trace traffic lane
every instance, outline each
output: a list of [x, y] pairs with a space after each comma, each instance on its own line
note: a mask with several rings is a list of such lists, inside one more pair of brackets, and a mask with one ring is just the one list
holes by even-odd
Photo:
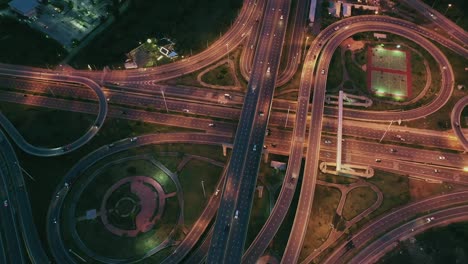
[[[393, 243], [404, 240], [410, 237], [412, 237], [430, 228], [456, 222], [464, 221], [468, 220], [468, 205], [454, 207], [440, 211], [427, 214], [404, 224], [382, 236], [359, 252], [352, 260], [348, 262], [349, 264], [360, 263], [372, 263], [376, 261], [392, 248], [390, 247]], [[432, 220], [426, 220], [434, 218]]]
[[466, 136], [465, 136], [462, 128], [461, 125], [463, 123], [462, 118], [462, 113], [468, 104], [468, 96], [465, 96], [456, 103], [452, 110], [451, 115], [451, 123], [452, 129], [458, 139], [460, 143], [463, 147], [465, 151], [468, 151], [468, 140]]
[[[233, 187], [234, 198], [232, 196], [229, 204], [221, 204], [220, 210], [224, 210], [228, 212], [220, 215], [224, 218], [219, 222], [219, 213], [216, 221], [215, 232], [220, 229], [227, 229], [224, 227], [231, 225], [230, 229], [228, 229], [228, 235], [223, 238], [214, 237], [208, 256], [208, 262], [213, 261], [216, 259], [225, 259], [227, 254], [232, 256], [228, 258], [237, 257], [240, 261], [242, 250], [240, 253], [231, 249], [234, 245], [237, 249], [243, 246], [244, 239], [231, 239], [232, 230], [235, 230], [235, 226], [237, 222], [233, 220], [234, 210], [234, 202], [237, 200], [239, 191], [239, 185]], [[263, 72], [265, 69], [271, 62], [266, 54], [271, 52], [270, 48], [273, 36], [275, 38], [274, 29], [272, 25], [273, 15], [267, 15], [264, 19], [261, 32], [261, 36], [263, 36], [259, 44], [255, 59], [255, 64], [261, 67], [254, 67], [253, 76], [250, 81], [254, 85], [249, 84], [249, 90], [257, 84], [261, 84], [252, 94], [257, 95], [256, 98], [265, 89], [265, 85], [263, 82]], [[248, 130], [242, 131], [236, 133], [236, 138], [238, 138], [240, 134], [248, 142], [251, 140], [254, 127], [252, 124], [257, 116], [255, 107], [252, 107], [254, 111], [248, 120], [249, 128]], [[273, 11], [279, 7], [276, 7], [270, 1], [266, 8]], [[241, 166], [237, 167], [243, 171], [245, 167], [244, 161]], [[229, 248], [228, 252], [223, 252], [225, 247]], [[226, 186], [229, 187], [229, 177], [228, 177]], [[219, 246], [221, 238], [223, 240], [221, 246]], [[248, 146], [250, 149], [253, 145], [249, 143]], [[243, 113], [247, 110], [244, 105]], [[236, 145], [235, 143], [233, 153], [236, 149]], [[213, 245], [216, 245], [217, 250], [215, 250]], [[242, 159], [245, 160], [245, 152]], [[249, 93], [246, 98], [251, 97]], [[230, 241], [226, 241], [228, 236]], [[257, 75], [258, 80], [254, 79]], [[243, 123], [242, 117], [240, 123]], [[262, 101], [258, 99], [254, 101]], [[223, 202], [224, 200], [224, 193], [223, 195]]]
[[[453, 167], [463, 168], [468, 165], [468, 158], [466, 155], [462, 155], [455, 153], [446, 152], [430, 150], [418, 149], [396, 145], [385, 144], [385, 145], [374, 142], [370, 142], [351, 140], [343, 140], [342, 144], [344, 148], [350, 148], [354, 152], [369, 152], [373, 153], [375, 158], [379, 158], [379, 155], [384, 155], [391, 154], [395, 159], [404, 160], [424, 162], [431, 164], [435, 164]], [[331, 143], [326, 143], [332, 140], [326, 141], [322, 141], [327, 145], [331, 145]], [[336, 143], [336, 139], [332, 142]]]
[[[13, 184], [7, 184], [6, 175], [9, 172], [2, 171], [7, 168], [3, 163], [0, 172], [0, 176], [2, 180], [2, 192], [7, 196], [1, 198], [6, 198], [2, 203], [6, 202], [6, 207], [3, 203], [0, 212], [0, 219], [2, 219], [1, 224], [6, 240], [7, 244], [5, 245], [7, 250], [8, 259], [13, 263], [27, 263], [24, 257], [23, 246], [20, 237], [17, 224], [15, 218], [14, 207], [16, 206], [16, 202], [12, 198], [7, 187]], [[0, 162], [4, 163], [2, 159]]]
[[[388, 213], [377, 218], [366, 225], [351, 237], [350, 239], [357, 248], [367, 243], [373, 238], [378, 236], [390, 228], [395, 226], [407, 219], [410, 219], [414, 216], [421, 213], [431, 211], [438, 210], [445, 207], [463, 203], [468, 199], [468, 191], [465, 190], [452, 193], [444, 194], [434, 197], [426, 198], [426, 199], [411, 203], [395, 209]], [[346, 246], [349, 240], [337, 246], [323, 262], [324, 264], [338, 263], [340, 259], [344, 259], [343, 255], [347, 253]]]

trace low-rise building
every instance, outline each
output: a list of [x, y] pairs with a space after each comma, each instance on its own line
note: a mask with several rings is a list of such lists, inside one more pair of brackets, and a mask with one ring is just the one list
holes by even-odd
[[36, 9], [39, 4], [36, 0], [14, 0], [10, 2], [9, 1], [9, 5], [12, 10], [22, 16], [27, 17], [32, 17], [36, 15], [37, 14], [37, 10]]

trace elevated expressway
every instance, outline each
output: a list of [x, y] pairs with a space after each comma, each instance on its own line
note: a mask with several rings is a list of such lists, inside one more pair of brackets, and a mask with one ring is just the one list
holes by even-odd
[[451, 125], [454, 133], [457, 137], [460, 143], [467, 152], [468, 150], [468, 140], [466, 136], [465, 136], [461, 125], [463, 122], [463, 120], [461, 120], [463, 110], [468, 106], [468, 96], [465, 96], [456, 103], [452, 110], [451, 115]]
[[29, 154], [37, 156], [46, 157], [56, 156], [65, 154], [79, 148], [91, 140], [97, 133], [105, 120], [107, 113], [107, 104], [106, 97], [98, 84], [91, 80], [83, 77], [58, 75], [51, 73], [32, 70], [27, 70], [27, 68], [21, 68], [17, 67], [12, 69], [6, 67], [2, 64], [0, 67], [0, 76], [4, 75], [16, 78], [26, 78], [34, 80], [51, 80], [70, 83], [80, 83], [90, 88], [98, 98], [99, 106], [98, 114], [93, 125], [85, 134], [73, 142], [65, 146], [53, 148], [36, 147], [28, 143], [21, 135], [14, 126], [4, 115], [0, 113], [0, 124], [7, 132], [16, 144], [24, 151]]
[[255, 56], [254, 64], [234, 142], [230, 165], [228, 169], [220, 206], [216, 219], [214, 231], [217, 235], [213, 237], [208, 254], [207, 263], [237, 263], [241, 261], [246, 236], [259, 165], [265, 136], [266, 127], [269, 119], [275, 84], [289, 13], [290, 4], [289, 0], [268, 1], [265, 15], [260, 33], [260, 37]]
[[[406, 116], [405, 118], [401, 118], [400, 115], [405, 114], [405, 112], [401, 112], [395, 113], [382, 117], [381, 116], [381, 120], [396, 120], [398, 116], [399, 118], [397, 119], [412, 119], [417, 118], [418, 114], [417, 111], [413, 111], [413, 113], [411, 114], [406, 114]], [[64, 81], [71, 81], [73, 80], [71, 79], [76, 77], [57, 76], [53, 76], [57, 78], [57, 79], [51, 77], [53, 74], [46, 73], [47, 77], [55, 80]], [[449, 67], [446, 68], [449, 69], [444, 72], [446, 73], [441, 76], [446, 79], [446, 86], [450, 86], [453, 85], [453, 82], [450, 84], [447, 83], [449, 79], [454, 77], [453, 76], [453, 74], [451, 74], [451, 68]], [[430, 104], [433, 109], [433, 107], [437, 108], [437, 104], [433, 103], [439, 100], [439, 104], [442, 105], [447, 101], [443, 102], [439, 97], [437, 100]], [[312, 47], [308, 54], [308, 58], [307, 62], [311, 61], [311, 51], [315, 49], [313, 48]], [[36, 76], [37, 79], [38, 75], [40, 78], [40, 73], [38, 72], [30, 72], [27, 74], [31, 74]], [[357, 118], [367, 120], [367, 118], [362, 114], [358, 114]], [[408, 23], [408, 22], [397, 20], [399, 23], [401, 27], [405, 27], [404, 23]], [[374, 18], [377, 20], [373, 20], [379, 22], [380, 20], [378, 19], [388, 19], [392, 20], [389, 18], [383, 17]], [[378, 31], [387, 31], [382, 29], [380, 26], [377, 26], [375, 30]], [[290, 167], [295, 164], [293, 164], [293, 160], [291, 160], [288, 168], [288, 171], [290, 171], [290, 170], [289, 167]], [[315, 41], [313, 47], [317, 48], [316, 51], [320, 50], [316, 47], [317, 45], [317, 41]], [[54, 155], [55, 152], [52, 151], [51, 153], [49, 150], [48, 155]], [[423, 29], [415, 28], [416, 31], [424, 31]], [[299, 109], [303, 109], [300, 107], [298, 107], [298, 111], [296, 112], [300, 113], [302, 112]], [[373, 114], [369, 113], [370, 116], [375, 117], [375, 113]], [[11, 130], [8, 130], [10, 135], [14, 134], [15, 133], [11, 133]], [[363, 17], [358, 17], [354, 19], [363, 19]], [[287, 175], [291, 176], [293, 172], [289, 172], [289, 174]], [[342, 27], [348, 24], [340, 24], [341, 26]], [[332, 28], [329, 28], [328, 31], [332, 31]], [[446, 64], [439, 64], [442, 65], [449, 65], [448, 63]], [[405, 35], [405, 37], [408, 37], [410, 35]], [[342, 22], [347, 20], [344, 20], [339, 22], [338, 23]], [[426, 32], [422, 32], [423, 36], [425, 33]], [[303, 77], [304, 75], [305, 69], [303, 72]], [[424, 111], [420, 111], [424, 113], [421, 114], [425, 114]], [[293, 147], [291, 147], [291, 152], [293, 149]], [[299, 124], [299, 122], [296, 122], [296, 124]], [[287, 185], [291, 187], [291, 184]], [[372, 20], [366, 20], [369, 21], [374, 21]], [[398, 34], [398, 32], [394, 32], [397, 34]], [[312, 73], [313, 71], [313, 66], [312, 68]], [[302, 84], [301, 86], [301, 91], [302, 89]], [[300, 166], [300, 161], [299, 163], [299, 168]], [[369, 30], [367, 27], [366, 30]], [[434, 37], [437, 39], [437, 36]], [[447, 62], [446, 60], [445, 58], [445, 62]], [[297, 105], [301, 105], [300, 103]], [[300, 139], [298, 140], [302, 140], [304, 139]], [[284, 186], [286, 185], [288, 184], [284, 184]], [[360, 22], [362, 21], [357, 20]], [[365, 26], [368, 27], [369, 25]], [[310, 70], [309, 73], [311, 73]], [[450, 96], [450, 95], [451, 94], [447, 95]], [[314, 98], [316, 98], [315, 95]], [[300, 116], [300, 115], [301, 114], [297, 115]], [[1, 123], [4, 124], [4, 122]], [[288, 206], [285, 207], [288, 208]], [[352, 25], [355, 26], [357, 25]], [[458, 50], [461, 51], [463, 50]], [[320, 66], [319, 69], [321, 68]], [[24, 73], [23, 76], [24, 78]], [[452, 75], [452, 76], [448, 76], [451, 75]], [[409, 112], [411, 111], [406, 111]], [[379, 115], [381, 114], [380, 112]], [[294, 142], [293, 145], [294, 147]], [[302, 146], [301, 149], [302, 151]], [[283, 194], [283, 189], [282, 192]], [[29, 207], [29, 202], [28, 205]], [[273, 217], [273, 212], [272, 215]], [[269, 219], [270, 220], [271, 216]], [[46, 262], [41, 262], [44, 263]]]
[[[302, 46], [306, 30], [306, 16], [308, 8], [307, 7], [310, 1], [306, 0], [298, 0], [294, 9], [295, 11], [293, 15], [290, 19], [292, 28], [287, 29], [291, 34], [288, 42], [288, 48], [285, 54], [283, 51], [282, 56], [286, 57], [285, 64], [286, 62], [284, 69], [279, 69], [280, 72], [276, 81], [276, 87], [282, 86], [292, 79], [298, 68], [301, 62]], [[253, 28], [248, 37], [245, 41], [246, 45], [243, 50], [240, 59], [239, 65], [240, 71], [244, 79], [249, 80], [250, 73], [252, 69], [252, 62], [255, 51], [256, 44], [258, 40], [258, 31], [261, 27], [257, 26]]]

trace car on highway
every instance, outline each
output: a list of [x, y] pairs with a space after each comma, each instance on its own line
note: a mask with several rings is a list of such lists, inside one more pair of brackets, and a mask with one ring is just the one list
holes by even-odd
[[283, 20], [283, 15], [282, 16], [281, 14], [280, 19]]
[[324, 143], [327, 144], [331, 144], [331, 140], [325, 140]]
[[263, 117], [264, 115], [264, 113], [265, 112], [261, 111], [258, 113], [260, 114], [258, 115]]
[[256, 143], [253, 147], [253, 151], [256, 151], [257, 150], [257, 146]]
[[215, 127], [215, 124], [213, 123], [209, 123], [208, 126], [211, 127]]
[[134, 142], [137, 141], [138, 138], [136, 137], [132, 137], [131, 139], [130, 137], [130, 142]]
[[439, 158], [438, 156], [439, 160], [445, 160], [447, 158], [444, 156], [439, 156]]
[[276, 148], [277, 144], [275, 143], [271, 143], [271, 146], [274, 148]]
[[4, 200], [3, 205], [4, 203], [4, 207], [8, 207], [8, 200]]
[[267, 129], [265, 135], [266, 136], [272, 135], [271, 134], [271, 130], [269, 129]]
[[322, 75], [326, 74], [325, 73], [325, 69], [322, 69], [321, 72]]
[[440, 171], [441, 170], [435, 169], [434, 168], [434, 173], [439, 173]]
[[390, 152], [393, 153], [397, 152], [397, 150], [392, 148], [391, 147]]
[[375, 159], [375, 163], [376, 162], [380, 163], [381, 161], [381, 159]]
[[270, 67], [267, 68], [267, 73], [270, 73]]
[[189, 110], [187, 109], [183, 109], [183, 112], [188, 113], [189, 113]]
[[220, 189], [217, 189], [215, 192], [215, 196], [217, 196], [220, 191]]
[[235, 217], [233, 218], [238, 219], [239, 215], [239, 211], [237, 210], [236, 209], [235, 216]]
[[265, 145], [263, 145], [263, 149], [267, 149], [267, 146]]
[[110, 148], [114, 147], [114, 143], [112, 143], [107, 146]]

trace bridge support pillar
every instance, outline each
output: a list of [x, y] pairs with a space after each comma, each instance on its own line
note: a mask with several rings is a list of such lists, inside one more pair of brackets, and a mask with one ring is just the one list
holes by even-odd
[[341, 171], [342, 147], [342, 129], [343, 109], [343, 92], [341, 89], [339, 92], [339, 97], [338, 104], [339, 108], [338, 119], [338, 123], [337, 140], [337, 144], [336, 163], [336, 170], [337, 172]]
[[226, 156], [227, 154], [227, 148], [225, 144], [222, 144], [223, 152], [223, 156]]

